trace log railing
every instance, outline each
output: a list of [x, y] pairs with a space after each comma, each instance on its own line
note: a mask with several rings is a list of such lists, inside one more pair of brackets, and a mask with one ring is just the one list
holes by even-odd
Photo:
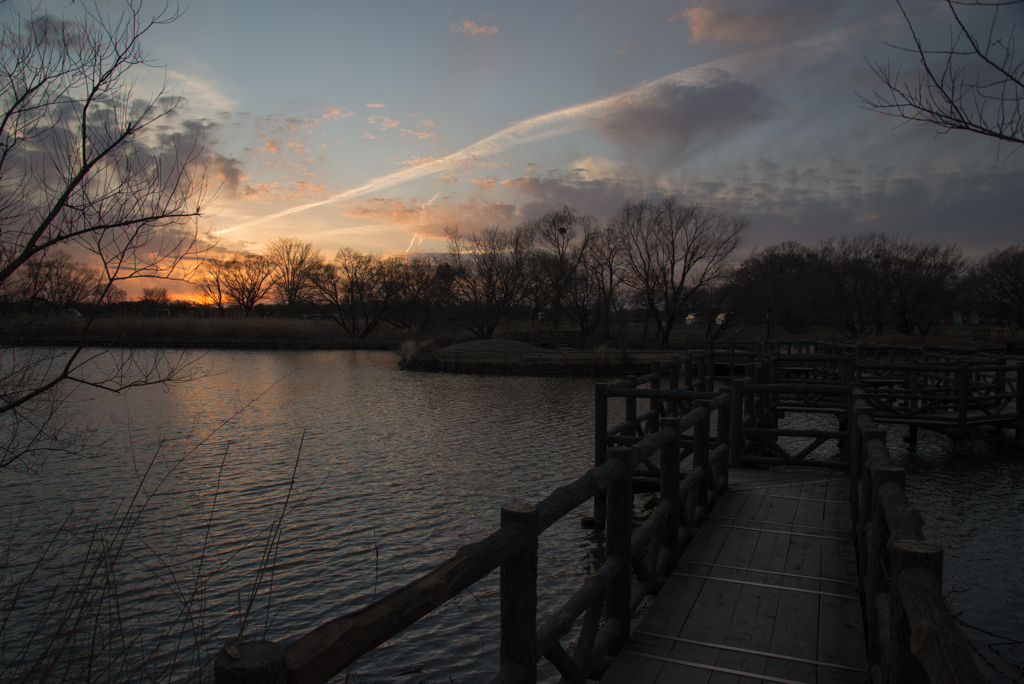
[[[215, 680], [220, 684], [258, 678], [271, 683], [316, 684], [327, 681], [376, 648], [495, 570], [500, 569], [501, 634], [499, 670], [492, 683], [536, 682], [538, 658], [544, 657], [554, 665], [566, 681], [582, 683], [595, 674], [603, 657], [616, 654], [628, 638], [630, 621], [645, 596], [657, 593], [678, 562], [681, 552], [728, 486], [729, 442], [732, 395], [698, 390], [712, 383], [708, 361], [699, 354], [660, 365], [649, 375], [612, 388], [635, 406], [636, 399], [648, 399], [651, 407], [639, 415], [627, 409], [629, 428], [616, 429], [611, 446], [603, 450], [604, 461], [535, 504], [509, 504], [501, 508], [501, 528], [480, 541], [462, 547], [451, 558], [381, 600], [319, 626], [285, 647], [268, 642], [252, 642], [225, 648], [215, 661]], [[598, 494], [603, 494], [607, 559], [563, 605], [537, 624], [537, 593], [538, 537], [556, 522]], [[633, 530], [634, 473], [657, 474], [659, 498], [659, 506], [637, 530]], [[582, 620], [571, 653], [560, 641]], [[681, 452], [693, 453], [691, 470], [680, 473]], [[678, 388], [679, 370], [692, 389]], [[721, 437], [712, 443], [712, 421]], [[659, 391], [660, 381], [666, 380], [671, 388]]]
[[854, 391], [854, 415], [849, 462], [851, 498], [861, 591], [865, 611], [869, 668], [874, 682], [984, 682], [974, 662], [970, 647], [944, 601], [942, 591], [942, 546], [925, 540], [920, 515], [910, 506], [905, 493], [906, 478], [904, 469], [893, 466], [886, 445], [886, 434], [873, 419], [871, 407], [862, 388]]
[[[941, 547], [925, 542], [919, 517], [906, 501], [904, 471], [892, 466], [880, 422], [910, 422], [915, 414], [940, 416], [960, 434], [975, 421], [1024, 430], [1024, 365], [960, 359], [900, 360], [867, 360], [806, 346], [797, 354], [775, 353], [757, 358], [748, 350], [703, 350], [651, 365], [651, 373], [596, 387], [594, 467], [535, 504], [509, 504], [502, 508], [500, 529], [481, 540], [461, 548], [448, 560], [379, 601], [321, 625], [286, 647], [260, 641], [226, 648], [216, 660], [216, 682], [248, 681], [251, 662], [270, 664], [280, 676], [262, 681], [307, 684], [324, 682], [500, 567], [501, 645], [496, 682], [535, 682], [539, 658], [550, 660], [567, 682], [581, 682], [599, 673], [602, 657], [615, 654], [627, 640], [630, 620], [645, 595], [656, 594], [713, 505], [728, 489], [729, 468], [745, 464], [824, 465], [849, 470], [862, 593], [865, 601], [869, 661], [875, 681], [981, 681], [967, 645], [941, 597]], [[593, 499], [593, 525], [606, 528], [607, 559], [562, 606], [537, 624], [537, 560], [539, 535], [579, 506]], [[788, 454], [775, 443], [786, 435], [840, 440], [849, 446], [847, 463], [807, 461], [807, 452]], [[780, 414], [792, 411], [831, 413], [840, 419], [839, 430], [780, 430]], [[659, 505], [643, 525], [633, 531], [633, 496], [639, 492], [658, 492]], [[609, 426], [609, 399], [623, 402], [623, 419]], [[571, 652], [560, 642], [579, 622], [579, 632]], [[681, 472], [680, 462], [692, 454], [692, 467]]]

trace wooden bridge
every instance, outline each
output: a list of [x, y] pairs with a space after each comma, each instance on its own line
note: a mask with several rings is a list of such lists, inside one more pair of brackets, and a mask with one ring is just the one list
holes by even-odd
[[[493, 682], [536, 682], [539, 658], [550, 660], [565, 682], [668, 682], [683, 681], [846, 682], [982, 682], [968, 646], [942, 598], [942, 548], [925, 540], [920, 519], [904, 495], [904, 470], [891, 465], [883, 423], [902, 423], [959, 437], [982, 427], [1024, 429], [1024, 364], [989, 358], [874, 358], [845, 349], [736, 349], [704, 350], [653, 364], [648, 374], [596, 387], [594, 467], [537, 503], [504, 505], [498, 531], [460, 549], [447, 561], [377, 602], [325, 623], [290, 644], [246, 643], [226, 647], [215, 663], [216, 681], [326, 682], [372, 650], [495, 570], [500, 568], [501, 648]], [[594, 515], [582, 523], [605, 528], [606, 559], [560, 607], [537, 620], [538, 537], [552, 524], [592, 499]], [[816, 413], [837, 424], [798, 430], [779, 427], [780, 418], [792, 412]], [[635, 530], [633, 504], [639, 496], [656, 496], [653, 513]], [[844, 458], [816, 458], [822, 444], [841, 444]], [[811, 441], [796, 453], [778, 442], [789, 436]], [[624, 421], [609, 420], [609, 403], [622, 409]], [[637, 611], [654, 597], [635, 629]]]

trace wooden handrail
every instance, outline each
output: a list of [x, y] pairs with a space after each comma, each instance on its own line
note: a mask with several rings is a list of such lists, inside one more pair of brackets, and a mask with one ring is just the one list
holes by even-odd
[[858, 547], [862, 595], [867, 625], [869, 667], [875, 681], [983, 682], [984, 678], [974, 662], [970, 647], [943, 600], [941, 584], [942, 548], [926, 541], [920, 516], [910, 505], [905, 493], [905, 471], [893, 465], [884, 440], [885, 433], [877, 428], [863, 390], [857, 389], [851, 453], [851, 503], [854, 513], [854, 534]]
[[[792, 457], [772, 441], [781, 436], [813, 436], [815, 444], [831, 438], [850, 445], [848, 463], [814, 463], [848, 470], [869, 642], [869, 661], [876, 674], [892, 682], [927, 674], [931, 681], [949, 681], [944, 672], [955, 672], [960, 681], [981, 681], [967, 645], [941, 597], [941, 548], [926, 541], [919, 516], [906, 498], [904, 470], [893, 466], [879, 422], [899, 422], [900, 413], [885, 413], [884, 400], [904, 402], [911, 411], [951, 409], [914, 423], [936, 429], [953, 424], [949, 416], [955, 414], [957, 435], [978, 420], [1001, 424], [1015, 419], [1019, 437], [1024, 403], [1024, 365], [977, 363], [960, 358], [938, 363], [862, 362], [847, 354], [764, 354], [783, 347], [774, 343], [752, 354], [706, 350], [651, 364], [651, 373], [595, 387], [594, 467], [533, 505], [513, 504], [503, 507], [501, 528], [480, 541], [464, 546], [445, 562], [377, 602], [319, 626], [283, 650], [289, 683], [320, 684], [496, 569], [501, 567], [502, 623], [501, 664], [493, 682], [535, 682], [537, 658], [546, 657], [569, 682], [585, 682], [600, 657], [617, 651], [627, 638], [630, 620], [644, 595], [656, 589], [677, 563], [681, 550], [728, 487], [729, 468], [746, 462], [811, 465], [802, 459], [815, 445]], [[537, 536], [593, 497], [595, 526], [606, 522], [607, 560], [536, 629]], [[802, 404], [808, 395], [827, 401], [822, 409], [840, 416], [839, 430], [798, 430], [778, 428], [778, 410], [815, 410]], [[659, 487], [661, 503], [638, 530], [632, 530], [634, 472], [640, 472], [646, 492]], [[784, 381], [782, 364], [794, 361], [825, 364], [814, 379]], [[608, 429], [607, 398], [625, 398], [627, 420]], [[735, 367], [734, 358], [748, 358], [739, 377], [715, 375], [715, 355]], [[875, 370], [895, 373], [873, 384], [891, 387], [868, 390], [854, 384], [854, 370], [865, 386], [872, 380], [862, 372]], [[573, 655], [558, 640], [583, 619]], [[683, 477], [678, 463], [682, 454], [693, 453], [693, 469]], [[730, 383], [725, 391], [708, 391], [725, 379]], [[636, 401], [650, 400], [649, 409], [639, 412]], [[804, 399], [779, 403], [780, 398], [804, 394]], [[970, 408], [985, 408], [986, 416], [968, 413]], [[770, 456], [756, 454], [756, 448], [767, 448]]]

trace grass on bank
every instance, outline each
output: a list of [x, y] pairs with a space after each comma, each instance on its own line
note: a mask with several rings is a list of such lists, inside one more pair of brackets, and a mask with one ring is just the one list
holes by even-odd
[[[125, 316], [98, 318], [92, 321], [68, 315], [33, 318], [22, 315], [8, 315], [0, 329], [0, 340], [72, 340], [80, 338], [88, 325], [87, 340], [96, 341], [146, 342], [161, 341], [177, 344], [201, 344], [205, 341], [218, 340], [257, 341], [262, 340], [291, 341], [349, 341], [354, 339], [334, 322], [322, 318], [161, 316]], [[900, 334], [894, 331], [858, 335], [856, 342], [911, 345], [929, 344], [976, 344], [975, 333], [986, 328], [980, 326], [937, 326], [928, 336]], [[368, 336], [367, 340], [435, 340], [438, 347], [474, 340], [475, 336], [459, 329], [456, 322], [444, 321], [423, 330], [400, 329], [383, 323]], [[661, 346], [660, 341], [650, 328], [645, 335], [642, 324], [636, 324], [610, 339], [593, 341], [589, 348], [652, 348]], [[772, 338], [779, 340], [806, 340], [851, 341], [843, 330], [824, 326], [810, 329], [797, 336], [780, 331]], [[702, 342], [705, 338], [705, 326], [677, 325], [673, 331], [672, 346]], [[721, 340], [764, 340], [764, 326], [740, 324], [726, 331]], [[494, 338], [499, 340], [509, 333], [549, 331], [536, 322], [511, 322], [496, 331]], [[1024, 332], [1011, 338], [1024, 341]]]

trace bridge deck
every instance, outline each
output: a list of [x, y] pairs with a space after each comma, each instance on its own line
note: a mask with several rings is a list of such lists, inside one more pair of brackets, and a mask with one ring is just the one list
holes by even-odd
[[863, 682], [867, 678], [861, 613], [857, 587], [847, 479], [830, 475], [736, 469], [730, 471], [730, 488], [687, 550], [675, 574], [667, 582], [633, 634], [630, 641], [601, 680], [602, 684], [693, 682]]

